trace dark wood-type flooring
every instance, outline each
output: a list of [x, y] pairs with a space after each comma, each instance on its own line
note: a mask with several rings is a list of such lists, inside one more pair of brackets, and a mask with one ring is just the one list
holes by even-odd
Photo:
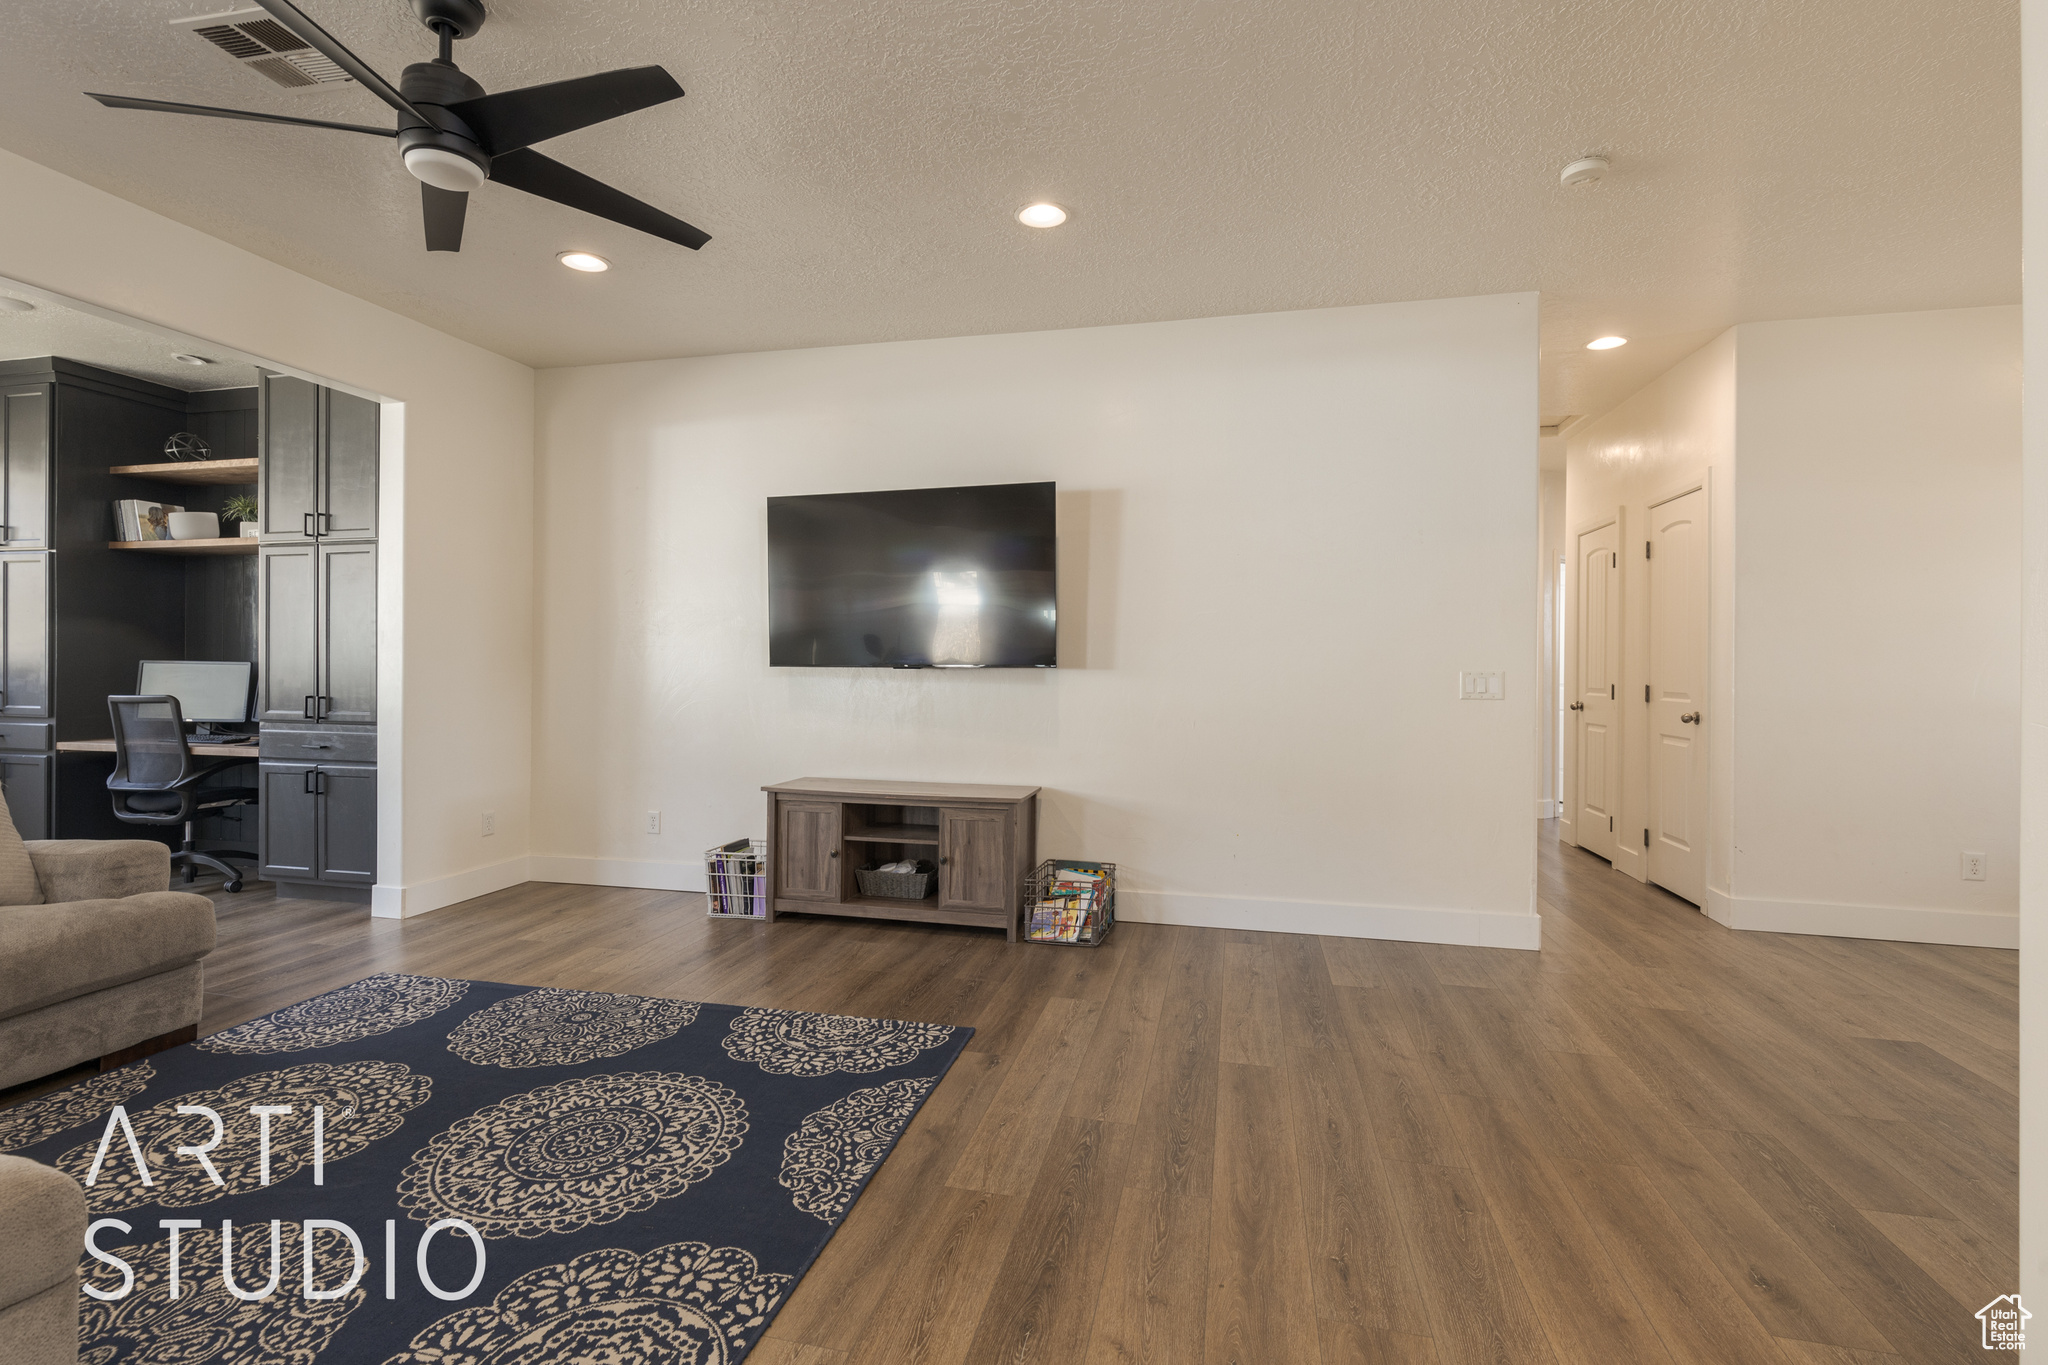
[[753, 1365], [919, 1365], [969, 1361], [1066, 1363], [1659, 1362], [1867, 1365], [1979, 1360], [1977, 1308], [2016, 1287], [2016, 953], [1731, 931], [1545, 836], [1542, 953], [1124, 924], [1100, 951], [1005, 943], [987, 932], [851, 921], [706, 922], [696, 896], [535, 883], [407, 922], [371, 921], [363, 908], [221, 895], [221, 946], [209, 962], [206, 1033], [382, 969], [973, 1025], [978, 1033], [754, 1352]]

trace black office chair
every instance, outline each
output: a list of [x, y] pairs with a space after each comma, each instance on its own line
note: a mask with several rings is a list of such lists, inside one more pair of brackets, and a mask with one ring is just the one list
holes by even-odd
[[255, 802], [259, 796], [256, 787], [200, 787], [201, 781], [230, 767], [255, 761], [256, 755], [230, 757], [196, 767], [184, 733], [184, 724], [178, 700], [170, 695], [152, 696], [112, 696], [108, 697], [116, 752], [114, 771], [108, 781], [115, 816], [125, 822], [147, 825], [183, 825], [183, 847], [172, 854], [173, 866], [183, 865], [187, 884], [194, 880], [198, 866], [213, 868], [226, 878], [225, 891], [242, 890], [242, 872], [223, 859], [235, 858], [258, 862], [258, 854], [228, 848], [204, 853], [197, 851], [193, 826], [197, 814]]

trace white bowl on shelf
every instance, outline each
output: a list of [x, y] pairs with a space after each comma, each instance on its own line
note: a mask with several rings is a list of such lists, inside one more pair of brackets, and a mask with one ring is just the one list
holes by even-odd
[[220, 538], [219, 516], [212, 512], [183, 511], [168, 513], [168, 526], [172, 540], [195, 540]]

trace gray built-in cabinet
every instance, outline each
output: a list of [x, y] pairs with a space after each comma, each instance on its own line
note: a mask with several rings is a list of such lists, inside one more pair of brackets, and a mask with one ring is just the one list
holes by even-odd
[[374, 402], [295, 379], [272, 376], [262, 387], [261, 530], [257, 575], [258, 719], [262, 724], [260, 778], [261, 878], [277, 882], [286, 894], [333, 895], [332, 888], [368, 886], [376, 877], [375, 725], [377, 717], [377, 510], [380, 412]]
[[57, 357], [0, 361], [0, 629], [0, 780], [14, 824], [24, 837], [151, 837], [151, 832], [114, 822], [104, 785], [107, 763], [92, 756], [55, 755], [58, 740], [103, 738], [110, 732], [106, 696], [133, 691], [139, 659], [188, 657], [185, 563], [111, 550], [113, 500], [138, 497], [193, 506], [192, 488], [110, 473], [112, 466], [159, 460], [166, 436], [209, 420], [192, 416], [195, 398], [225, 409], [234, 403], [179, 391]]

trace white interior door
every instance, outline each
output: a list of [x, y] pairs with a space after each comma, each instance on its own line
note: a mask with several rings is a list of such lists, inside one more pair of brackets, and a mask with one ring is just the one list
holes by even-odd
[[1704, 852], [1708, 801], [1704, 703], [1707, 685], [1708, 587], [1707, 493], [1702, 488], [1650, 507], [1648, 578], [1648, 647], [1650, 667], [1648, 879], [1697, 905], [1703, 904], [1705, 880]]
[[1570, 706], [1576, 721], [1575, 743], [1577, 782], [1574, 834], [1578, 846], [1612, 861], [1616, 849], [1620, 775], [1617, 718], [1620, 663], [1620, 625], [1619, 520], [1579, 534], [1576, 543], [1576, 693]]

